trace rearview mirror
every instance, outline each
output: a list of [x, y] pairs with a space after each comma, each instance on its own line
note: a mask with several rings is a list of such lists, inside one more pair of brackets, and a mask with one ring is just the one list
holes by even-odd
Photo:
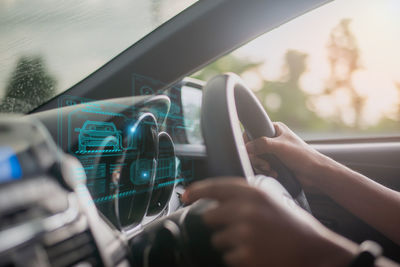
[[203, 144], [203, 138], [201, 132], [200, 121], [201, 113], [202, 89], [205, 83], [199, 80], [194, 79], [190, 78], [186, 78], [182, 81], [181, 92], [182, 112], [187, 142], [190, 144]]

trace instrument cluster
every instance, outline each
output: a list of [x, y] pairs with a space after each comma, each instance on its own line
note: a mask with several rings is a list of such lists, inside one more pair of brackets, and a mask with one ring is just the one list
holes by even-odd
[[152, 217], [156, 218], [168, 211], [168, 205], [176, 184], [177, 168], [173, 140], [165, 130], [165, 121], [168, 114], [170, 99], [166, 96], [156, 96], [148, 99], [144, 98], [130, 105], [116, 101], [112, 103], [105, 101], [86, 102], [80, 99], [68, 98], [63, 100], [63, 104], [69, 106], [68, 116], [61, 116], [60, 131], [68, 134], [67, 143], [60, 145], [71, 154], [78, 158], [84, 168], [76, 171], [86, 175], [87, 179], [86, 184], [95, 205], [100, 212], [117, 228], [122, 231], [128, 231], [137, 227], [147, 218]]

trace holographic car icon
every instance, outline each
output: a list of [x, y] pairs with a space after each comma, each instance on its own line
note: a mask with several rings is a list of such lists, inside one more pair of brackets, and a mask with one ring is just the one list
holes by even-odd
[[80, 133], [78, 138], [79, 142], [79, 146], [78, 153], [99, 152], [117, 152], [121, 150], [121, 132], [117, 130], [115, 124], [111, 122], [86, 121], [81, 128], [74, 129]]

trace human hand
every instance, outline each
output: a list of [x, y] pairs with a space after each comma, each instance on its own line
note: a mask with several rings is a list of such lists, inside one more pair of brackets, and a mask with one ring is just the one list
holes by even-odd
[[273, 169], [268, 161], [254, 154], [249, 152], [249, 147], [248, 149], [247, 144], [250, 144], [254, 142], [250, 140], [248, 136], [247, 135], [245, 131], [243, 134], [243, 138], [246, 145], [246, 149], [248, 150], [248, 155], [253, 168], [255, 174], [265, 175], [270, 177], [277, 178], [278, 176], [277, 172]]
[[334, 233], [328, 230], [310, 215], [297, 206], [289, 206], [274, 194], [261, 191], [247, 184], [243, 178], [219, 178], [197, 182], [190, 186], [183, 195], [182, 200], [187, 203], [191, 203], [201, 198], [213, 199], [218, 201], [218, 205], [203, 214], [204, 223], [215, 230], [212, 239], [213, 246], [222, 252], [225, 263], [230, 266], [239, 267], [246, 266], [250, 267], [257, 266], [294, 266], [299, 267], [308, 266], [347, 266], [351, 259], [352, 254], [348, 249], [332, 240], [338, 239]]
[[327, 157], [315, 150], [307, 144], [294, 133], [283, 123], [278, 122], [274, 124], [276, 132], [276, 137], [273, 138], [263, 137], [250, 141], [245, 133], [244, 138], [251, 163], [257, 174], [258, 173], [265, 174], [276, 178], [277, 174], [266, 160], [262, 158], [263, 154], [269, 153], [273, 154], [283, 162], [289, 169], [293, 171], [296, 176], [304, 187], [314, 187], [314, 179], [319, 179], [323, 173], [322, 163], [327, 161]]

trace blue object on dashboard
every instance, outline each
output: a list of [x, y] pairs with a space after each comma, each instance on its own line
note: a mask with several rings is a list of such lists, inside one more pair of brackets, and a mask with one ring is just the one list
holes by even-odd
[[22, 176], [22, 169], [18, 159], [14, 151], [11, 147], [5, 146], [1, 146], [0, 149], [0, 183], [2, 183], [14, 180], [20, 179]]

